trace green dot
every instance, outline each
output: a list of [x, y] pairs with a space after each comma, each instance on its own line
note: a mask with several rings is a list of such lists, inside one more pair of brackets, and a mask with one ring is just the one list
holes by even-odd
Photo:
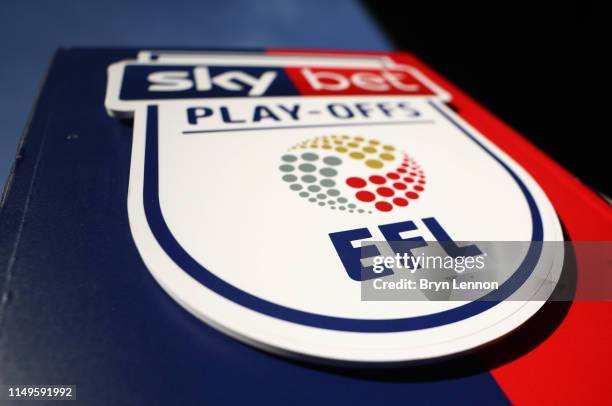
[[337, 171], [335, 169], [331, 168], [324, 168], [319, 171], [321, 175], [328, 177], [332, 177], [337, 175]]
[[325, 206], [325, 202], [322, 201], [317, 204], [320, 206]]
[[341, 197], [336, 200], [340, 203], [346, 203], [348, 200], [345, 198], [343, 197]]
[[316, 197], [321, 200], [328, 198], [327, 197], [327, 195], [323, 193], [320, 193], [319, 195], [318, 193]]
[[282, 177], [283, 180], [287, 182], [295, 182], [297, 179], [298, 178], [294, 175], [288, 174]]
[[330, 206], [331, 209], [334, 210], [337, 208], [334, 206]]
[[354, 213], [354, 210], [349, 210], [350, 213]]
[[310, 198], [308, 199], [310, 202], [314, 202], [318, 200], [315, 198]]
[[364, 210], [362, 209], [358, 209], [359, 214], [360, 213], [364, 213]]
[[309, 196], [309, 193], [305, 191], [301, 192], [299, 194], [300, 197], [304, 197], [305, 198]]
[[290, 184], [290, 189], [294, 191], [299, 191], [303, 189], [302, 185], [295, 183], [291, 185]]
[[339, 158], [332, 156], [330, 156], [325, 158], [324, 157], [323, 162], [326, 164], [332, 166], [336, 166], [341, 164], [342, 162], [343, 161]]
[[313, 183], [318, 179], [314, 176], [310, 175], [305, 175], [301, 177], [301, 180], [306, 183]]
[[[308, 173], [313, 172], [317, 169], [316, 168], [314, 165], [310, 164], [300, 164], [298, 168], [303, 172], [307, 172]], [[292, 169], [293, 171], [293, 166]]]
[[318, 192], [322, 189], [317, 185], [310, 185], [309, 187], [308, 185], [308, 190], [312, 192]]
[[356, 207], [356, 205], [351, 203], [351, 204], [346, 205], [348, 206], [348, 208], [355, 209]]
[[293, 155], [283, 155], [281, 159], [286, 162], [295, 162], [297, 159], [297, 157]]
[[331, 189], [327, 191], [327, 194], [332, 197], [336, 197], [336, 196], [340, 195], [340, 192], [336, 189]]
[[313, 153], [305, 153], [301, 155], [301, 156], [303, 160], [313, 162], [311, 161], [315, 161], [318, 159], [318, 155]]
[[283, 172], [292, 172], [295, 168], [291, 165], [283, 164], [285, 165], [282, 165], [278, 168]]
[[345, 206], [340, 206], [338, 207], [340, 211], [341, 209], [342, 211], [346, 209]]
[[[331, 179], [322, 179], [320, 182], [320, 184], [324, 187], [331, 187], [335, 186], [336, 182]], [[293, 175], [289, 175], [287, 176], [291, 176]]]
[[328, 203], [330, 205], [335, 205], [336, 202], [333, 200], [329, 200]]

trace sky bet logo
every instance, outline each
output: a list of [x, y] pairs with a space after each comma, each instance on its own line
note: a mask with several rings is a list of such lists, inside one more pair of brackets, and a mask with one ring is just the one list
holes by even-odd
[[167, 65], [143, 65], [133, 64], [125, 67], [120, 100], [132, 100], [180, 99], [191, 98], [285, 96], [364, 95], [386, 94], [391, 95], [434, 95], [433, 91], [407, 71], [384, 69], [364, 69], [297, 67], [270, 67]]

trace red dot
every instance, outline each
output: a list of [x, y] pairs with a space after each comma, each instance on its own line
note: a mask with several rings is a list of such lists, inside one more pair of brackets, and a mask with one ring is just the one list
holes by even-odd
[[368, 191], [358, 191], [355, 196], [359, 200], [365, 202], [370, 202], [374, 200], [375, 200], [375, 195], [372, 193]]
[[418, 193], [412, 192], [406, 192], [405, 195], [407, 198], [412, 199], [418, 199], [419, 197]]
[[400, 176], [396, 173], [391, 172], [387, 174], [387, 177], [390, 179], [396, 180], [400, 178]]
[[408, 163], [407, 162], [403, 162], [401, 166], [405, 168], [409, 167]]
[[406, 177], [404, 178], [403, 178], [405, 182], [411, 183], [414, 182], [414, 179], [410, 177]]
[[406, 199], [399, 197], [394, 199], [393, 198], [393, 203], [398, 206], [403, 207], [408, 205], [409, 203]]
[[378, 201], [380, 202], [376, 202], [375, 207], [380, 211], [386, 212], [391, 211], [393, 207], [392, 206], [390, 203], [383, 201]]
[[418, 186], [414, 186], [414, 190], [422, 192], [423, 190], [424, 192], [424, 188], [422, 186], [416, 185]]
[[419, 184], [424, 185], [426, 183], [425, 180], [422, 179], [418, 181]]
[[405, 173], [408, 171], [404, 168], [401, 167], [396, 170], [396, 171], [400, 173]]
[[381, 187], [377, 189], [377, 193], [382, 196], [385, 197], [389, 197], [393, 195], [394, 195], [394, 191], [391, 189], [387, 187]]
[[410, 172], [410, 175], [413, 176], [417, 176], [417, 173], [415, 172]]
[[378, 175], [374, 175], [369, 177], [370, 182], [374, 183], [375, 184], [384, 184], [386, 181], [387, 180], [383, 177]]
[[346, 180], [346, 183], [350, 186], [354, 188], [361, 188], [365, 186], [366, 186], [366, 182], [364, 179], [357, 177], [351, 177]]
[[406, 184], [399, 182], [397, 182], [393, 184], [393, 187], [399, 190], [405, 190], [407, 188]]

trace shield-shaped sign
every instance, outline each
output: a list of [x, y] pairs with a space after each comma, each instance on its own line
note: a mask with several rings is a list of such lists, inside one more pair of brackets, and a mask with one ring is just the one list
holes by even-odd
[[[522, 290], [537, 291], [536, 272], [556, 282], [563, 264], [563, 252], [546, 252], [542, 242], [563, 240], [560, 224], [550, 203], [536, 182], [513, 160], [447, 106], [451, 96], [415, 68], [396, 63], [392, 57], [377, 55], [223, 53], [219, 52], [146, 52], [133, 61], [121, 61], [110, 66], [106, 105], [111, 116], [133, 117], [133, 142], [128, 205], [131, 231], [146, 267], [168, 294], [194, 315], [235, 338], [270, 351], [289, 356], [338, 363], [387, 363], [417, 361], [451, 355], [475, 348], [507, 334], [530, 318], [544, 303], [541, 296], [532, 301]], [[455, 249], [478, 247], [478, 241], [519, 241], [528, 243], [510, 258], [497, 256], [506, 271], [493, 297], [488, 300], [428, 300], [362, 300], [362, 284], [389, 278], [388, 274], [364, 274], [362, 244], [395, 241], [453, 242]]]

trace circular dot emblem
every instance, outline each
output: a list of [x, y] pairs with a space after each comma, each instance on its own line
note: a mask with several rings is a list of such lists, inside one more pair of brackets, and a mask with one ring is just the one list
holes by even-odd
[[426, 187], [426, 181], [424, 172], [420, 165], [404, 151], [398, 150], [395, 146], [367, 137], [342, 134], [316, 137], [305, 140], [294, 145], [287, 152], [282, 154], [278, 165], [282, 181], [288, 185], [288, 189], [309, 203], [345, 213], [357, 213], [388, 212], [409, 207], [422, 195]]

